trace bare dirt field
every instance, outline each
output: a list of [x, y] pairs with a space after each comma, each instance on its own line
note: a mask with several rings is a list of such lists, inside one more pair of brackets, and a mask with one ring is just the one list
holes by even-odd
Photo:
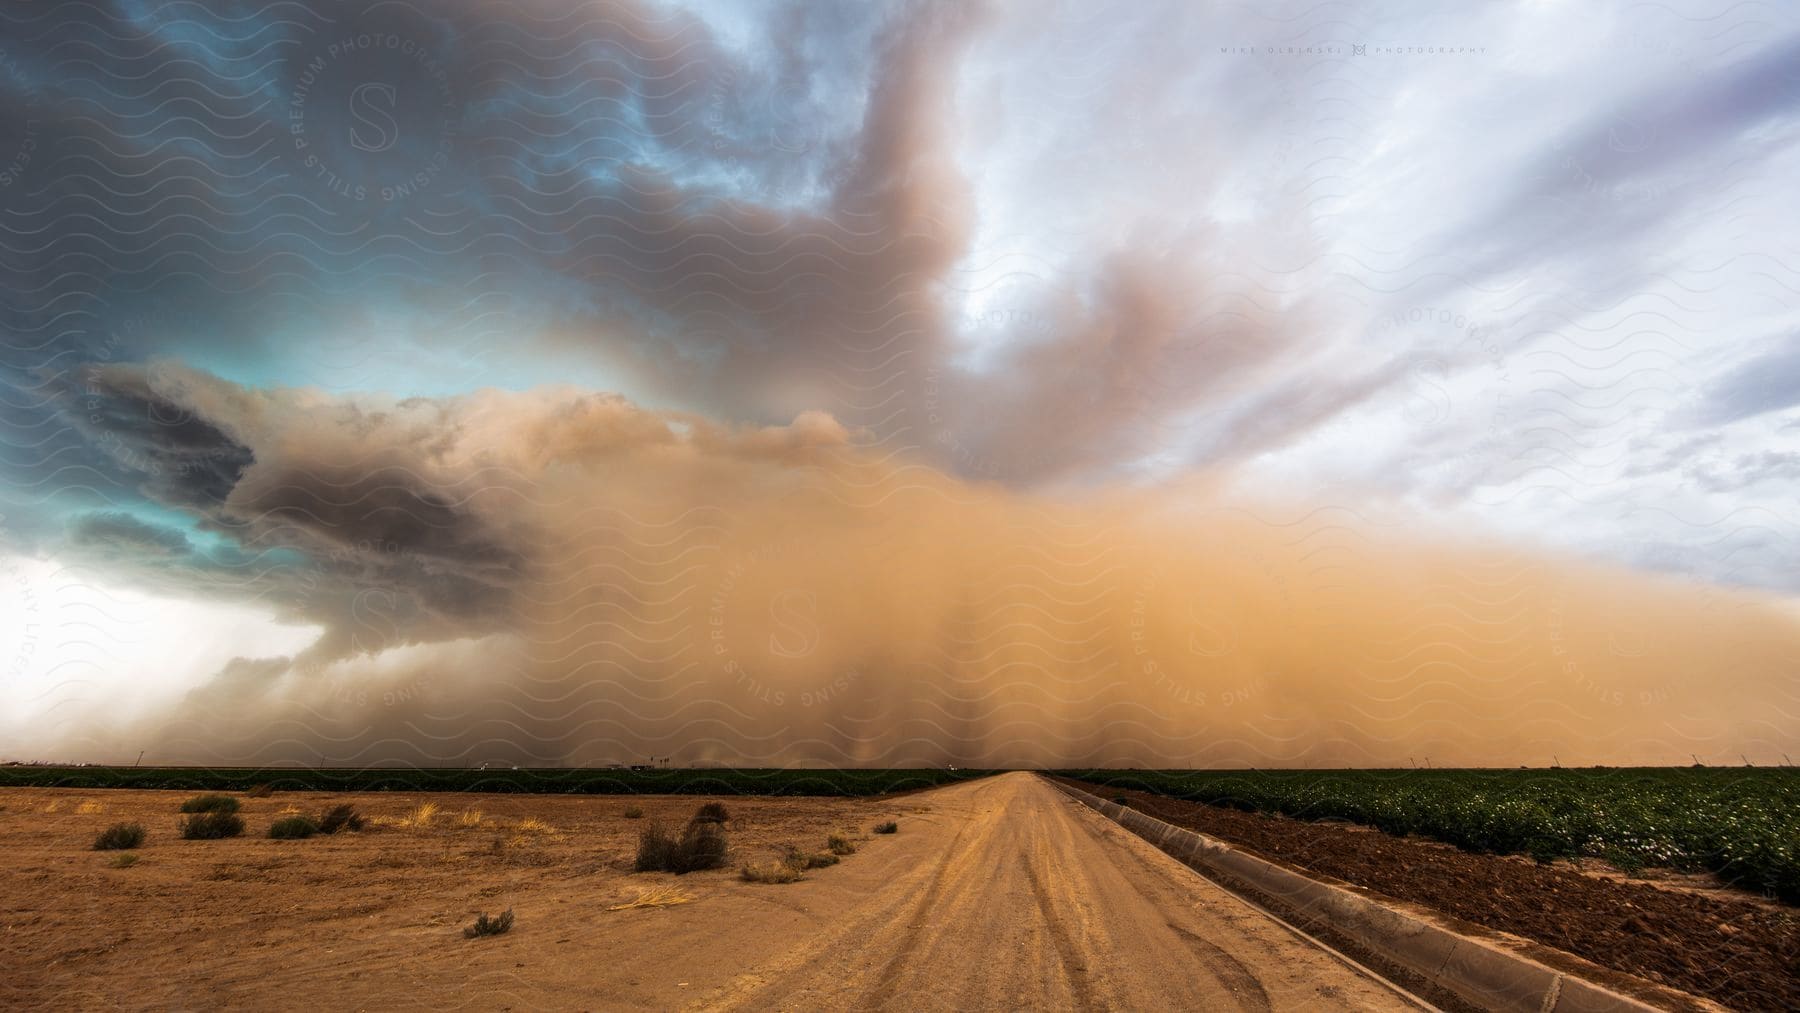
[[1583, 957], [1605, 967], [1675, 987], [1737, 1010], [1800, 1009], [1800, 908], [1718, 885], [1709, 877], [1654, 872], [1651, 878], [1629, 879], [1594, 862], [1540, 865], [1525, 857], [1475, 854], [1433, 841], [1397, 837], [1368, 828], [1333, 822], [1311, 822], [1185, 801], [1149, 793], [1070, 782], [1106, 797], [1128, 799], [1131, 806], [1162, 820], [1212, 836], [1312, 876], [1354, 884], [1404, 904], [1412, 904], [1462, 920], [1475, 933], [1488, 929], [1528, 938]]
[[[244, 800], [247, 836], [219, 841], [180, 840], [174, 828], [182, 792], [13, 789], [0, 795], [0, 1004], [11, 1008], [954, 1009], [1011, 1008], [1405, 1009], [1412, 1005], [1383, 985], [1320, 951], [1031, 774], [1011, 774], [905, 796], [861, 799], [729, 798], [732, 868], [679, 876], [630, 872], [640, 822], [624, 817], [631, 805], [672, 826], [684, 821], [704, 798], [283, 793]], [[836, 829], [853, 831], [859, 851], [790, 885], [742, 882], [737, 864], [773, 856], [790, 843], [815, 850]], [[292, 842], [266, 838], [267, 826], [291, 806], [309, 814], [347, 800], [387, 826]], [[142, 821], [151, 833], [134, 866], [112, 868], [116, 853], [89, 850], [95, 833], [119, 820]], [[461, 931], [478, 915], [511, 907], [518, 921], [508, 934], [467, 940]], [[626, 906], [658, 888], [692, 900], [672, 906]], [[398, 825], [427, 802], [439, 808], [424, 824]], [[897, 819], [895, 835], [870, 835], [876, 821]]]

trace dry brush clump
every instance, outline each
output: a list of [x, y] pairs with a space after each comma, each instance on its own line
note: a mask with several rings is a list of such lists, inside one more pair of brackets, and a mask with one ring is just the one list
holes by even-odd
[[872, 829], [875, 834], [887, 835], [897, 833], [897, 822], [889, 820], [878, 824]]
[[317, 831], [324, 834], [334, 834], [343, 830], [360, 831], [364, 829], [365, 819], [349, 804], [340, 804], [323, 812], [317, 822]]
[[700, 808], [678, 836], [654, 822], [642, 831], [634, 866], [636, 872], [662, 871], [680, 874], [722, 867], [726, 862], [728, 847], [723, 821], [725, 817], [724, 807], [716, 803], [708, 803]]
[[834, 833], [828, 836], [827, 845], [829, 852], [835, 856], [847, 856], [856, 852], [857, 846], [846, 834]]
[[115, 856], [109, 864], [112, 868], [121, 869], [128, 868], [136, 864], [139, 860], [139, 855], [127, 852]]
[[627, 819], [639, 819], [644, 816], [644, 812], [642, 808], [637, 806], [628, 806], [623, 811], [623, 817]]
[[180, 812], [188, 814], [220, 813], [233, 814], [239, 810], [240, 804], [236, 798], [220, 794], [205, 794], [185, 800], [180, 807]]
[[270, 827], [269, 837], [275, 839], [303, 839], [312, 837], [319, 832], [320, 828], [316, 822], [305, 816], [292, 816], [275, 821]]
[[222, 839], [241, 835], [245, 827], [243, 819], [231, 811], [211, 811], [191, 814], [178, 824], [180, 834], [184, 839], [195, 840]]
[[513, 909], [509, 908], [497, 917], [491, 918], [484, 912], [479, 914], [474, 924], [464, 929], [465, 938], [475, 938], [485, 936], [504, 934], [512, 928], [514, 921]]
[[145, 829], [141, 824], [120, 822], [109, 827], [98, 835], [92, 846], [94, 850], [121, 850], [137, 848], [141, 845], [146, 835]]

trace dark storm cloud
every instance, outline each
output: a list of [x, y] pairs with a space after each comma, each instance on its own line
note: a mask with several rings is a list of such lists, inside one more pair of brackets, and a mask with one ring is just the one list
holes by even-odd
[[116, 367], [91, 366], [81, 373], [59, 375], [62, 384], [57, 393], [61, 420], [87, 439], [90, 461], [119, 473], [140, 475], [145, 490], [157, 501], [210, 513], [222, 505], [252, 460], [251, 450], [152, 385], [150, 373]]
[[[456, 438], [457, 424], [438, 408], [419, 403], [314, 406], [226, 385], [211, 376], [169, 364], [92, 366], [78, 387], [59, 389], [53, 397], [78, 444], [85, 471], [118, 480], [117, 501], [131, 488], [156, 508], [180, 511], [221, 544], [201, 553], [184, 534], [115, 509], [75, 516], [59, 543], [82, 558], [106, 562], [118, 576], [165, 592], [225, 601], [263, 601], [287, 618], [322, 625], [326, 633], [312, 653], [322, 658], [501, 621], [500, 607], [519, 575], [517, 550], [504, 541], [512, 535], [466, 508], [471, 498], [506, 480], [505, 469], [472, 468], [444, 480], [429, 473], [437, 450]], [[330, 434], [331, 441], [307, 442], [307, 431]]]
[[[441, 4], [281, 4], [214, 21], [197, 6], [131, 15], [110, 5], [80, 4], [14, 24], [35, 40], [29, 72], [45, 116], [36, 171], [7, 194], [21, 201], [0, 240], [11, 265], [55, 298], [14, 301], [15, 329], [41, 338], [9, 350], [15, 377], [100, 356], [115, 361], [170, 355], [255, 376], [272, 369], [302, 376], [320, 360], [352, 363], [382, 341], [327, 338], [311, 357], [292, 340], [350, 327], [359, 304], [417, 321], [417, 339], [472, 386], [497, 356], [580, 353], [660, 398], [758, 418], [785, 418], [808, 406], [854, 414], [877, 366], [937, 359], [943, 340], [940, 308], [928, 290], [962, 251], [963, 208], [944, 133], [955, 56], [980, 18], [966, 4], [825, 10], [795, 3], [777, 10], [758, 49], [729, 50], [694, 16], [632, 1], [585, 7], [467, 1]], [[916, 376], [867, 400], [884, 405], [916, 406]], [[526, 328], [562, 335], [549, 347], [499, 349]], [[175, 304], [187, 318], [170, 327], [131, 326]], [[498, 295], [478, 312], [467, 312], [470, 286]], [[512, 328], [494, 330], [496, 310], [513, 318]]]

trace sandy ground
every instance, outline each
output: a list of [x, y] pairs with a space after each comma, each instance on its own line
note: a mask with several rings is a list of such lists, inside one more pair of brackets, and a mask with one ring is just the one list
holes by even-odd
[[[1028, 774], [1009, 775], [891, 799], [728, 799], [734, 861], [768, 858], [789, 843], [817, 849], [834, 829], [860, 837], [860, 852], [793, 885], [742, 883], [733, 869], [682, 876], [631, 874], [629, 864], [640, 823], [622, 815], [633, 804], [669, 824], [685, 820], [701, 798], [284, 793], [244, 802], [249, 836], [227, 841], [180, 841], [173, 829], [182, 792], [9, 789], [0, 801], [0, 1006], [33, 1008], [968, 1009], [1012, 1008], [1223, 1009], [1406, 1008], [1393, 993], [1305, 943], [1159, 852]], [[261, 837], [285, 807], [312, 812], [341, 800], [393, 822], [426, 801], [442, 807], [430, 824], [299, 841]], [[114, 853], [87, 850], [96, 831], [117, 820], [141, 820], [152, 834], [132, 868], [111, 868]], [[510, 934], [468, 941], [460, 931], [477, 913], [510, 907], [518, 919]], [[608, 910], [662, 886], [694, 898], [676, 906]], [[871, 836], [868, 828], [886, 817], [900, 821], [899, 834]]]

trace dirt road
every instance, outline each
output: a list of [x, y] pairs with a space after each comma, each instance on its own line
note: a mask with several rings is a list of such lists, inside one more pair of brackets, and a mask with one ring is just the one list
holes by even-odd
[[956, 1010], [1023, 1008], [1169, 1010], [1407, 1009], [1395, 994], [1301, 940], [1142, 841], [1070, 800], [1034, 774], [1016, 773], [932, 793], [942, 822], [918, 861], [839, 916], [836, 924], [793, 953], [743, 976], [705, 1006], [724, 1009], [836, 1009], [893, 1007]]
[[[619, 1010], [1406, 1009], [1398, 998], [1032, 775], [1020, 773], [890, 799], [730, 798], [732, 868], [683, 876], [632, 874], [631, 857], [644, 822], [685, 820], [698, 798], [285, 793], [243, 801], [250, 834], [222, 841], [182, 841], [169, 832], [181, 792], [12, 789], [0, 793], [0, 1006], [11, 1008], [227, 1008]], [[743, 882], [735, 868], [795, 845], [818, 851], [831, 831], [859, 838], [859, 851], [790, 885]], [[283, 813], [347, 800], [384, 822], [366, 832], [300, 841], [268, 840], [266, 827]], [[98, 829], [117, 820], [141, 820], [152, 835], [128, 869], [88, 847]], [[515, 910], [517, 923], [508, 934], [469, 941], [461, 932], [478, 911]], [[623, 906], [656, 888], [680, 892], [679, 906]], [[442, 808], [432, 821], [402, 819], [425, 802]], [[884, 819], [899, 819], [899, 834], [868, 833]]]

